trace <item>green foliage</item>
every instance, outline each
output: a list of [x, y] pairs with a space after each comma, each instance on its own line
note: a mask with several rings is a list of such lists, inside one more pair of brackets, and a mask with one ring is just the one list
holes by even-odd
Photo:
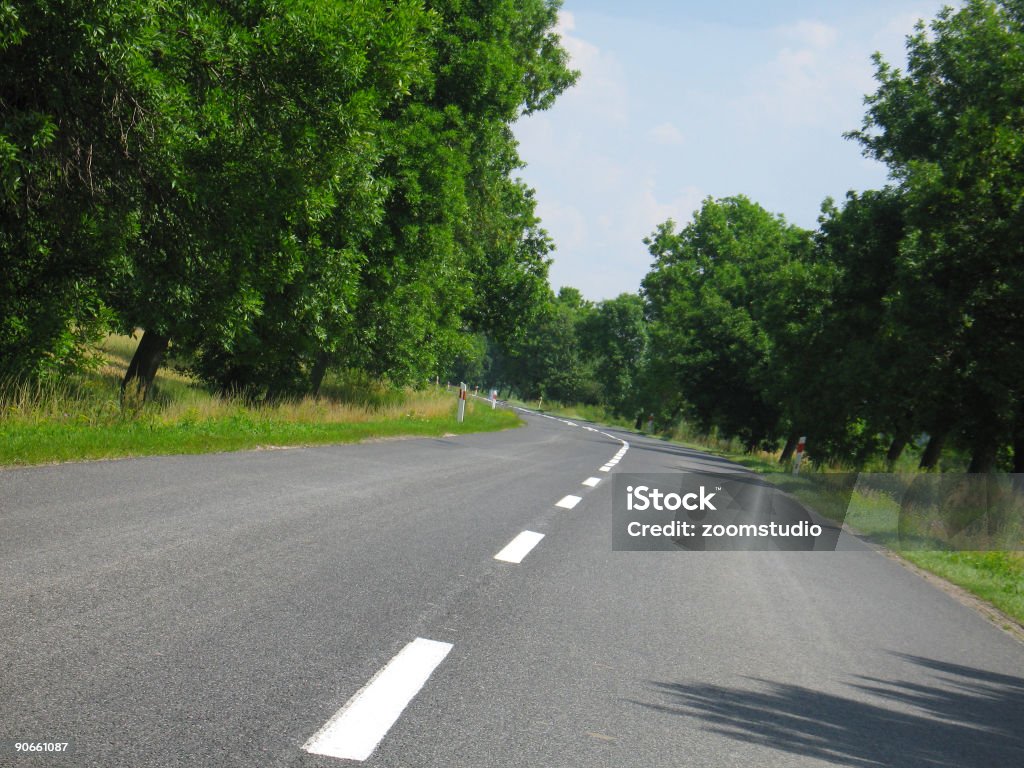
[[132, 152], [140, 118], [139, 104], [130, 96], [135, 84], [126, 77], [114, 77], [111, 62], [130, 58], [131, 54], [117, 39], [146, 36], [146, 3], [90, 2], [47, 3], [5, 2], [0, 7], [0, 141], [0, 322], [0, 365], [6, 374], [41, 375], [65, 372], [81, 363], [80, 349], [109, 321], [107, 290], [123, 273], [136, 222], [129, 190], [137, 171]]
[[645, 306], [642, 298], [635, 294], [622, 294], [615, 298], [598, 303], [593, 311], [582, 318], [579, 329], [580, 342], [584, 354], [594, 361], [594, 376], [600, 387], [601, 401], [609, 405], [614, 413], [620, 417], [632, 414], [643, 407], [639, 387], [639, 375], [646, 363], [648, 335], [644, 314]]
[[878, 90], [869, 99], [863, 130], [850, 135], [862, 142], [868, 155], [887, 163], [900, 186], [906, 211], [907, 233], [896, 261], [895, 289], [891, 297], [894, 327], [920, 360], [913, 375], [921, 382], [927, 428], [937, 432], [961, 429], [974, 453], [974, 470], [992, 469], [998, 444], [1009, 439], [1020, 413], [1024, 334], [1020, 320], [1024, 297], [1024, 252], [1020, 234], [1024, 220], [1024, 20], [1018, 3], [971, 0], [959, 9], [945, 8], [927, 29], [922, 23], [908, 42], [908, 67], [905, 73], [876, 58]]
[[509, 126], [518, 116], [545, 107], [576, 79], [552, 31], [557, 19], [557, 5], [533, 0], [523, 3], [462, 4], [441, 2], [431, 5], [440, 20], [436, 34], [430, 87], [417, 94], [392, 120], [391, 148], [382, 165], [391, 190], [381, 222], [367, 245], [368, 260], [361, 279], [356, 316], [356, 364], [401, 381], [421, 380], [448, 367], [458, 357], [465, 358], [472, 346], [470, 331], [483, 332], [503, 343], [512, 342], [525, 322], [537, 316], [545, 299], [550, 242], [537, 223], [532, 192], [510, 177], [521, 164]]
[[807, 251], [810, 235], [741, 196], [719, 200], [707, 199], [692, 223], [677, 233], [671, 220], [660, 226], [647, 243], [655, 261], [642, 286], [649, 305], [651, 347], [657, 355], [651, 362], [650, 397], [662, 415], [683, 412], [705, 432], [717, 428], [723, 435], [740, 437], [749, 448], [773, 443], [779, 434], [782, 409], [775, 396], [776, 348], [779, 329], [787, 328], [789, 318], [798, 316], [799, 307], [786, 299], [799, 293], [799, 274], [793, 266]]
[[904, 231], [902, 198], [896, 189], [888, 188], [880, 192], [850, 193], [841, 210], [830, 199], [824, 202], [811, 265], [816, 277], [803, 282], [809, 305], [800, 312], [800, 325], [790, 337], [792, 345], [785, 357], [787, 373], [782, 382], [791, 395], [781, 392], [792, 426], [803, 434], [814, 434], [815, 454], [827, 460], [864, 459], [879, 449], [878, 434], [909, 435], [914, 429], [913, 406], [920, 382], [907, 374], [918, 358], [900, 337], [893, 323], [890, 298], [894, 289], [895, 267]]
[[242, 3], [129, 0], [62, 4], [27, 0], [0, 3], [0, 225], [0, 364], [5, 372], [34, 376], [80, 367], [79, 349], [109, 326], [144, 330], [171, 342], [193, 371], [225, 391], [245, 391], [249, 397], [281, 397], [318, 389], [327, 367], [356, 368], [399, 382], [422, 381], [471, 351], [474, 332], [510, 340], [518, 334], [517, 319], [536, 317], [546, 298], [550, 242], [535, 217], [533, 193], [511, 176], [521, 165], [510, 126], [517, 117], [546, 107], [576, 79], [555, 33], [558, 4], [552, 0], [486, 3], [367, 0], [258, 0]]

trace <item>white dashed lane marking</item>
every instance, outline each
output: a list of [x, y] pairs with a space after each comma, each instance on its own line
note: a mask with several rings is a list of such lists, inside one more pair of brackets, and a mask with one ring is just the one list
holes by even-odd
[[[453, 644], [419, 638], [407, 645], [313, 735], [303, 747], [305, 752], [346, 760], [364, 761], [369, 757], [412, 700], [453, 648]], [[498, 560], [519, 565], [545, 536], [532, 531], [523, 531], [493, 557]], [[620, 442], [622, 446], [612, 459], [599, 469], [608, 473], [621, 459], [629, 448], [629, 443], [592, 427], [582, 426], [587, 430]], [[566, 509], [572, 509], [583, 499], [579, 496], [569, 494], [554, 505]], [[600, 484], [600, 478], [590, 476], [581, 484], [593, 488]], [[581, 426], [571, 421], [538, 414], [574, 427]]]
[[452, 644], [421, 638], [417, 638], [406, 646], [334, 715], [303, 747], [306, 752], [335, 758], [362, 761], [368, 758], [413, 698], [452, 649]]
[[544, 534], [531, 531], [524, 531], [519, 534], [507, 545], [498, 553], [494, 557], [494, 559], [506, 562], [517, 564], [521, 563], [527, 554], [544, 538]]

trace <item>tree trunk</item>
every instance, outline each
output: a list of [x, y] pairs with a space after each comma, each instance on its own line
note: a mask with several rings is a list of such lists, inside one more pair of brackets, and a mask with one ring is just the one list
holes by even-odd
[[[152, 331], [144, 331], [143, 335], [131, 361], [121, 385], [121, 399], [123, 403], [127, 395], [137, 398], [138, 403], [146, 402], [152, 394], [154, 380], [169, 344], [169, 337], [158, 334]], [[133, 392], [128, 386], [134, 382]]]
[[935, 468], [941, 455], [943, 445], [946, 435], [944, 430], [931, 436], [920, 461], [919, 468], [929, 470]]
[[799, 439], [797, 433], [791, 433], [788, 437], [779, 459], [779, 464], [784, 464], [791, 460]]
[[893, 439], [887, 452], [886, 459], [889, 470], [891, 471], [893, 467], [900, 457], [908, 442], [908, 435], [904, 434], [898, 434]]
[[994, 471], [996, 463], [996, 442], [993, 440], [986, 440], [976, 444], [972, 454], [972, 458], [968, 469], [968, 473], [990, 473]]
[[319, 395], [320, 389], [328, 367], [329, 359], [329, 355], [324, 351], [320, 351], [312, 368], [310, 375], [310, 383], [312, 394], [314, 397]]
[[1018, 495], [1024, 496], [1024, 413], [1018, 419], [1014, 430], [1012, 447], [1013, 449], [1012, 486]]

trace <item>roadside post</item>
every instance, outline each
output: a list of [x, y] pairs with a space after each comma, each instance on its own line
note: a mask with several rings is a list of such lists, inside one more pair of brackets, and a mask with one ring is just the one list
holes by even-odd
[[497, 389], [491, 389], [491, 407], [493, 411], [496, 408], [497, 396]]
[[458, 399], [458, 404], [457, 419], [458, 423], [462, 423], [464, 421], [467, 393], [467, 386], [464, 382], [460, 384]]
[[806, 436], [801, 436], [798, 441], [795, 458], [793, 466], [792, 474], [798, 474], [799, 470], [804, 454], [806, 442]]

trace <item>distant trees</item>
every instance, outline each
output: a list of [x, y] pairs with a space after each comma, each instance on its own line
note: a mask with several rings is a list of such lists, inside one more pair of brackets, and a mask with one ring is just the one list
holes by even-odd
[[[851, 134], [870, 156], [888, 164], [893, 182], [882, 190], [848, 194], [841, 203], [825, 200], [816, 233], [801, 230], [742, 196], [706, 200], [685, 228], [666, 221], [645, 241], [654, 260], [639, 297], [626, 296], [591, 307], [576, 300], [575, 342], [565, 321], [535, 329], [524, 358], [536, 362], [558, 357], [562, 372], [579, 371], [572, 393], [582, 400], [589, 377], [601, 401], [623, 413], [634, 407], [657, 413], [661, 424], [684, 418], [699, 428], [741, 440], [749, 449], [783, 447], [782, 460], [789, 459], [798, 436], [806, 434], [814, 457], [859, 466], [876, 456], [894, 465], [909, 443], [922, 441], [921, 467], [936, 468], [944, 445], [954, 446], [969, 455], [969, 472], [987, 472], [999, 467], [1024, 472], [1024, 32], [1024, 13], [1018, 3], [970, 0], [959, 10], [947, 9], [908, 39], [908, 67], [905, 73], [876, 58], [878, 90], [868, 98], [864, 128]], [[537, 370], [530, 381], [541, 382], [550, 374]]]
[[640, 389], [641, 374], [647, 365], [648, 345], [648, 327], [645, 321], [645, 304], [639, 295], [622, 294], [615, 298], [600, 302], [580, 321], [579, 334], [582, 351], [593, 363], [592, 375], [599, 389], [600, 400], [608, 405], [618, 416], [632, 416], [642, 407]]
[[750, 449], [775, 442], [781, 430], [783, 413], [777, 392], [778, 338], [798, 308], [787, 298], [800, 291], [792, 285], [792, 264], [810, 249], [810, 233], [793, 226], [742, 196], [720, 200], [707, 199], [690, 224], [677, 233], [671, 221], [663, 224], [647, 242], [656, 262], [642, 284], [651, 322], [653, 384], [662, 413], [683, 414], [705, 431], [714, 427], [741, 438]]
[[1017, 3], [970, 0], [960, 10], [947, 9], [908, 39], [908, 67], [905, 74], [876, 57], [878, 91], [868, 98], [864, 128], [849, 135], [863, 144], [866, 154], [889, 164], [894, 184], [880, 192], [851, 193], [841, 207], [827, 200], [813, 240], [742, 198], [705, 202], [692, 224], [677, 233], [669, 221], [648, 240], [655, 263], [644, 283], [652, 342], [648, 377], [663, 411], [682, 412], [703, 428], [740, 438], [751, 447], [807, 434], [816, 456], [861, 462], [880, 451], [893, 464], [913, 436], [929, 437], [920, 464], [935, 467], [944, 443], [952, 442], [970, 453], [970, 472], [991, 472], [1003, 456], [1002, 466], [1024, 471], [1024, 154], [1024, 18]]

